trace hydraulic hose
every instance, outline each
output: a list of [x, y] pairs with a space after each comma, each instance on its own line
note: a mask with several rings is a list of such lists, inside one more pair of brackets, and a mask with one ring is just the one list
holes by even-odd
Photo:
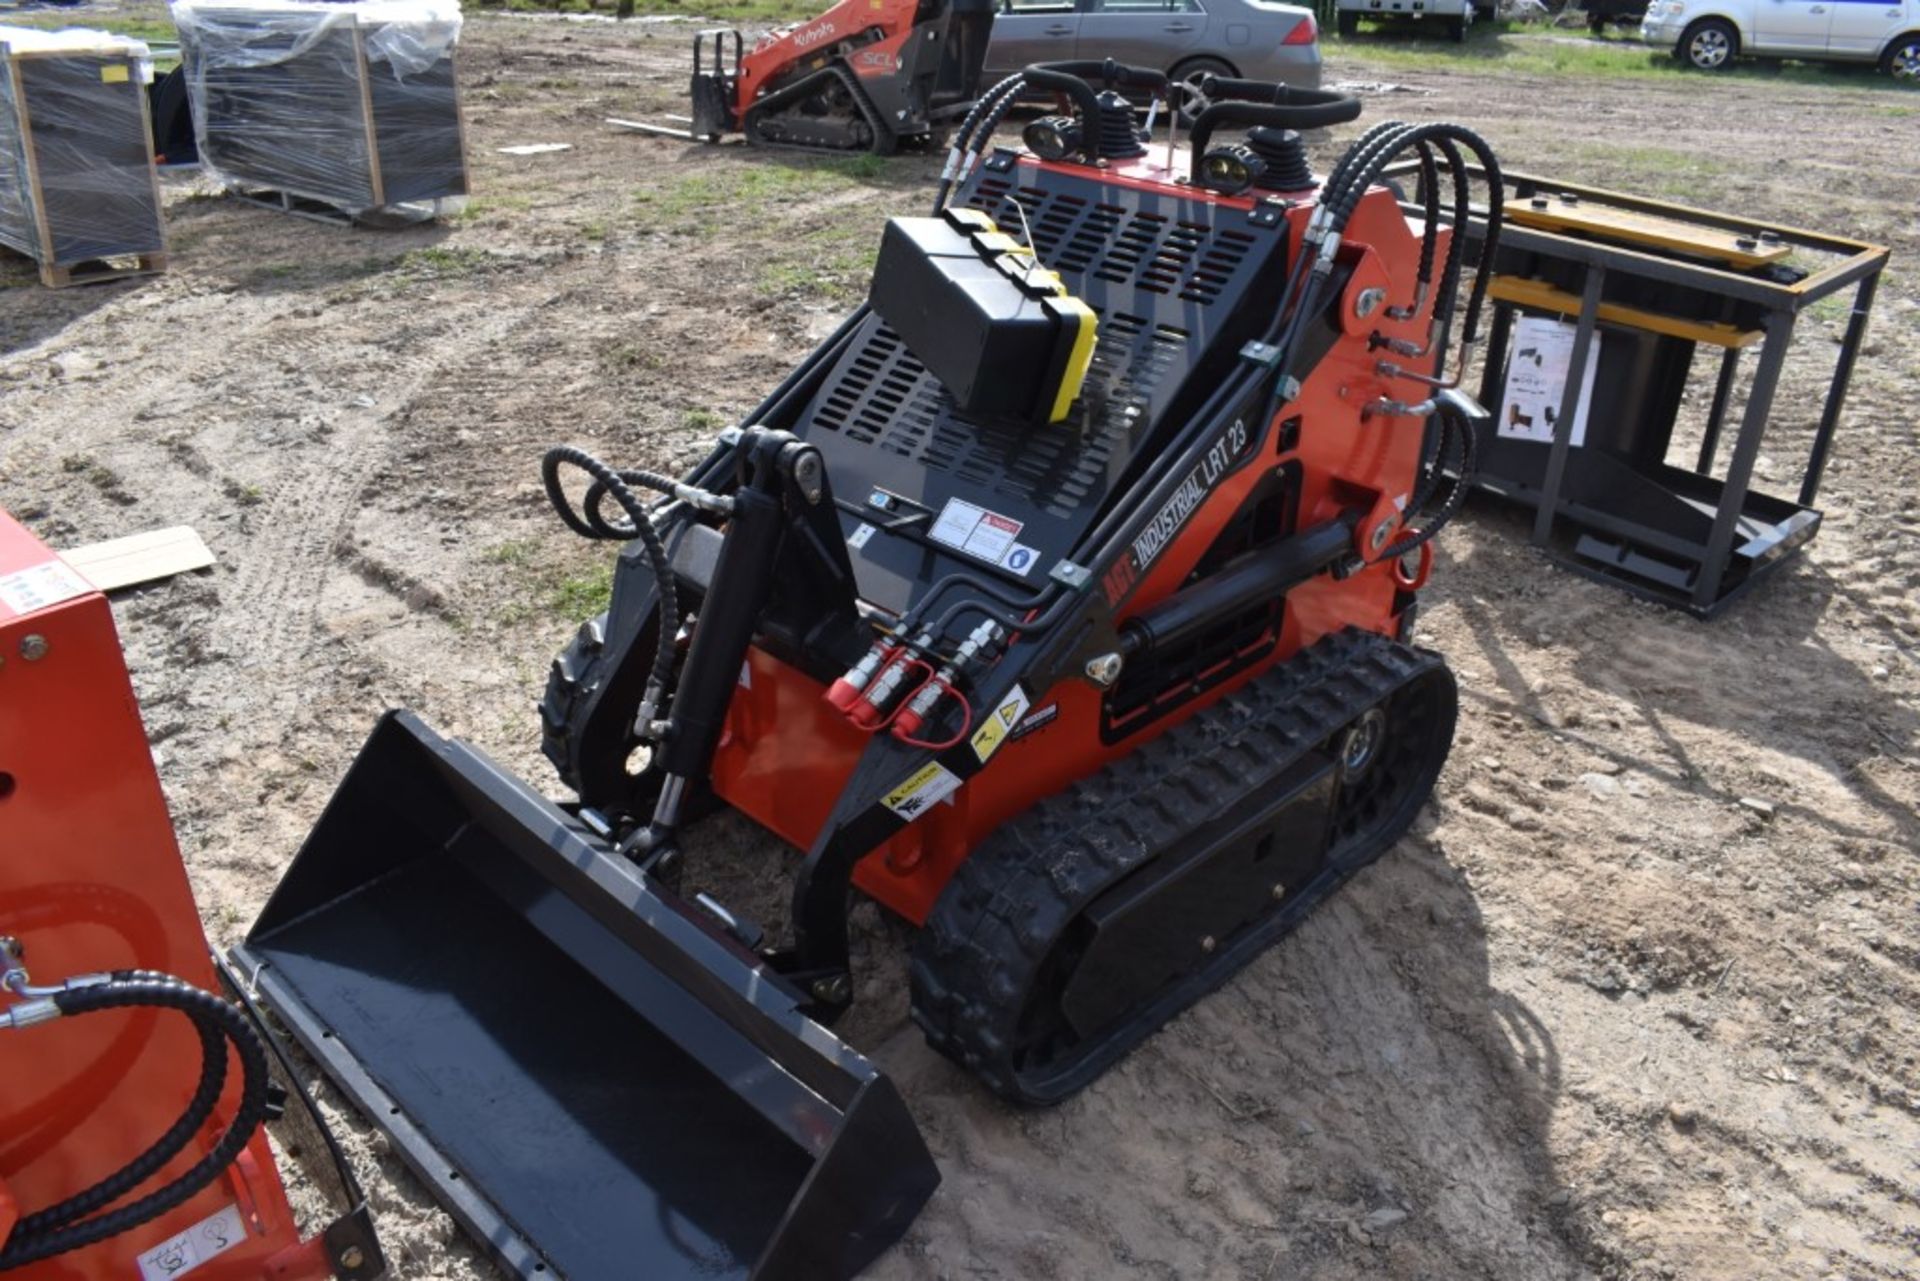
[[1430, 501], [1442, 478], [1447, 456], [1447, 438], [1457, 435], [1459, 442], [1459, 474], [1439, 510], [1426, 519], [1419, 530], [1405, 534], [1380, 552], [1370, 563], [1380, 563], [1397, 559], [1429, 542], [1454, 518], [1472, 487], [1477, 467], [1477, 446], [1473, 424], [1464, 420], [1456, 422], [1451, 414], [1440, 414], [1443, 437], [1435, 454], [1432, 471], [1422, 486], [1422, 493], [1409, 508], [1409, 519]]
[[[37, 1235], [95, 1213], [124, 1195], [157, 1172], [184, 1148], [210, 1117], [227, 1080], [228, 1062], [225, 1037], [218, 1028], [197, 1018], [193, 1021], [201, 1045], [202, 1063], [200, 1077], [188, 1105], [176, 1122], [146, 1151], [94, 1185], [54, 1205], [22, 1217], [14, 1227], [18, 1240]], [[152, 971], [133, 971], [126, 975], [130, 980], [179, 983], [173, 976]]]
[[945, 206], [953, 185], [965, 178], [972, 168], [969, 153], [976, 156], [983, 150], [1001, 120], [1010, 109], [1024, 85], [1024, 74], [1016, 72], [997, 83], [977, 100], [964, 119], [949, 150], [936, 193], [932, 212], [937, 215]]
[[[168, 976], [125, 971], [100, 982], [66, 988], [46, 998], [59, 1016], [71, 1017], [115, 1009], [172, 1009], [186, 1014], [201, 1029], [203, 1048], [209, 1034], [225, 1042], [216, 1054], [224, 1078], [226, 1044], [230, 1044], [241, 1062], [242, 1092], [234, 1117], [217, 1143], [196, 1163], [167, 1185], [140, 1199], [89, 1218], [79, 1218], [73, 1203], [84, 1200], [91, 1206], [104, 1206], [140, 1182], [125, 1177], [135, 1166], [150, 1162], [155, 1151], [174, 1137], [205, 1093], [209, 1068], [203, 1064], [201, 1084], [182, 1119], [134, 1163], [82, 1194], [18, 1223], [0, 1250], [0, 1272], [22, 1267], [116, 1237], [178, 1207], [212, 1183], [239, 1156], [265, 1118], [269, 1104], [270, 1071], [264, 1045], [243, 1012], [213, 994]], [[47, 1216], [58, 1213], [64, 1217], [59, 1225], [47, 1225]], [[204, 1115], [186, 1131], [190, 1135], [206, 1122]], [[117, 1186], [119, 1191], [107, 1196], [105, 1190]]]
[[[679, 483], [658, 473], [635, 470], [621, 473], [587, 453], [569, 445], [551, 448], [542, 458], [542, 480], [549, 500], [569, 528], [589, 538], [637, 537], [657, 582], [658, 636], [643, 707], [658, 709], [671, 682], [679, 624], [677, 592], [671, 564], [663, 542], [647, 508], [629, 486], [629, 481], [673, 494]], [[633, 524], [630, 531], [602, 523], [612, 534], [602, 533], [574, 510], [560, 483], [561, 468], [569, 464], [585, 472], [624, 509]], [[597, 509], [597, 497], [589, 496], [589, 512]]]

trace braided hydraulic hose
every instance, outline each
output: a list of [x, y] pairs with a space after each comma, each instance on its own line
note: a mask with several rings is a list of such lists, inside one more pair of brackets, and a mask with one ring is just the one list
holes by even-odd
[[[954, 183], [965, 178], [972, 165], [964, 159], [970, 148], [977, 155], [1011, 106], [1024, 84], [1024, 73], [1017, 72], [1006, 77], [978, 98], [963, 120], [949, 151], [940, 179], [932, 209], [936, 215], [943, 209]], [[984, 122], [986, 127], [979, 134], [978, 145], [971, 145]]]
[[1341, 211], [1336, 211], [1335, 232], [1343, 228], [1361, 194], [1371, 187], [1394, 157], [1428, 139], [1444, 138], [1464, 145], [1480, 163], [1488, 190], [1487, 228], [1482, 257], [1470, 296], [1463, 341], [1468, 347], [1477, 342], [1479, 320], [1491, 279], [1494, 254], [1504, 219], [1504, 184], [1500, 165], [1490, 146], [1476, 132], [1458, 124], [1442, 122], [1408, 128], [1372, 151], [1364, 164], [1357, 165], [1341, 198]]
[[[184, 1148], [210, 1117], [227, 1080], [228, 1068], [226, 1041], [219, 1029], [194, 1019], [203, 1058], [199, 1080], [187, 1106], [175, 1123], [142, 1154], [90, 1187], [54, 1205], [22, 1217], [14, 1227], [18, 1239], [38, 1235], [94, 1213], [122, 1197], [157, 1172]], [[150, 971], [127, 972], [127, 979], [157, 982], [181, 982], [171, 975]]]
[[[657, 709], [671, 683], [679, 623], [677, 592], [670, 559], [649, 511], [629, 486], [629, 481], [672, 494], [679, 483], [658, 473], [636, 470], [621, 473], [586, 452], [568, 445], [551, 448], [542, 458], [542, 481], [550, 502], [568, 527], [588, 538], [637, 537], [657, 582], [658, 636], [643, 707]], [[603, 533], [573, 509], [560, 482], [561, 468], [569, 464], [585, 472], [611, 495], [632, 521], [631, 531], [601, 522], [610, 533]], [[589, 512], [597, 510], [597, 499], [589, 499]]]
[[[252, 1025], [238, 1008], [212, 994], [170, 977], [137, 971], [111, 975], [106, 981], [62, 990], [47, 998], [59, 1015], [70, 1017], [114, 1009], [149, 1008], [178, 1010], [232, 1046], [241, 1064], [242, 1090], [238, 1108], [224, 1135], [192, 1167], [160, 1189], [136, 1201], [93, 1217], [31, 1231], [25, 1230], [31, 1220], [43, 1220], [44, 1212], [16, 1225], [0, 1252], [0, 1272], [18, 1268], [98, 1243], [128, 1231], [178, 1207], [209, 1185], [239, 1156], [267, 1114], [270, 1078], [266, 1052]], [[118, 1174], [80, 1195], [98, 1206], [114, 1199], [95, 1200], [101, 1189], [122, 1181]], [[195, 1091], [195, 1102], [203, 1095], [207, 1068], [203, 1066], [202, 1089]], [[217, 1055], [225, 1075], [225, 1045]], [[169, 1140], [178, 1128], [176, 1124], [161, 1141]], [[155, 1148], [137, 1160], [147, 1162]], [[64, 1211], [71, 1201], [52, 1209]], [[116, 1196], [132, 1188], [128, 1182]]]
[[[1455, 517], [1472, 485], [1477, 468], [1477, 445], [1472, 424], [1464, 421], [1454, 424], [1451, 415], [1440, 417], [1445, 435], [1458, 437], [1460, 458], [1458, 475], [1440, 509], [1424, 522], [1418, 531], [1405, 534], [1380, 552], [1370, 564], [1396, 560], [1428, 542]], [[1444, 438], [1435, 456], [1432, 471], [1423, 484], [1424, 495], [1409, 507], [1409, 515], [1420, 510], [1437, 489], [1443, 474], [1447, 450]]]

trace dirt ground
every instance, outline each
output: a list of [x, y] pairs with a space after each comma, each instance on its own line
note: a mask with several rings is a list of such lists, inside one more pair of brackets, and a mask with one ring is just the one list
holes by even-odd
[[[1483, 129], [1510, 167], [1669, 196], [1891, 244], [1895, 251], [1823, 498], [1828, 522], [1807, 556], [1718, 623], [1702, 624], [1552, 568], [1526, 546], [1517, 517], [1474, 509], [1444, 536], [1420, 639], [1447, 654], [1464, 687], [1460, 734], [1436, 799], [1414, 833], [1299, 932], [1067, 1105], [1039, 1113], [1004, 1108], [926, 1047], [906, 1019], [902, 927], [861, 913], [861, 1003], [842, 1031], [898, 1079], [946, 1180], [904, 1241], [871, 1271], [878, 1278], [1884, 1278], [1920, 1276], [1920, 925], [1915, 916], [1920, 819], [1920, 434], [1912, 404], [1920, 393], [1920, 99], [1838, 74], [1830, 86], [1700, 78], [1619, 83], [1368, 67], [1333, 49], [1329, 79], [1371, 83], [1368, 118], [1454, 118]], [[605, 590], [605, 551], [563, 533], [537, 491], [539, 451], [569, 440], [631, 465], [683, 466], [760, 397], [857, 297], [883, 219], [928, 200], [933, 161], [872, 166], [710, 151], [611, 132], [601, 120], [674, 109], [686, 26], [544, 21], [470, 16], [462, 53], [477, 200], [451, 223], [388, 233], [314, 225], [239, 204], [193, 178], [167, 180], [173, 270], [134, 284], [46, 292], [16, 263], [0, 289], [0, 502], [57, 547], [183, 522], [199, 529], [221, 560], [216, 570], [124, 594], [115, 608], [196, 891], [218, 943], [240, 936], [380, 712], [406, 705], [555, 792], [532, 710], [550, 657]], [[488, 1276], [489, 1270], [368, 1131], [350, 1131], [399, 1278]], [[1797, 475], [1845, 308], [1807, 318], [1760, 477]], [[773, 838], [724, 820], [702, 850], [770, 883], [788, 856]], [[303, 1211], [320, 1207], [303, 1149], [291, 1163]], [[567, 152], [512, 158], [497, 147], [570, 142]]]

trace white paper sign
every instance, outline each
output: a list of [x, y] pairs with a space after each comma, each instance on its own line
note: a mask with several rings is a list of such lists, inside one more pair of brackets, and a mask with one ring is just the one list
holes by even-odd
[[141, 1254], [138, 1259], [142, 1281], [165, 1281], [182, 1275], [245, 1241], [247, 1237], [246, 1227], [237, 1206], [230, 1206]]
[[52, 560], [0, 578], [0, 605], [16, 615], [23, 616], [88, 593], [93, 589], [81, 576], [60, 560]]
[[[1513, 329], [1504, 398], [1496, 424], [1499, 437], [1551, 444], [1567, 385], [1577, 325], [1545, 317], [1524, 316], [1517, 320]], [[1585, 427], [1599, 363], [1600, 339], [1597, 333], [1585, 367], [1570, 442], [1575, 448], [1584, 444]]]

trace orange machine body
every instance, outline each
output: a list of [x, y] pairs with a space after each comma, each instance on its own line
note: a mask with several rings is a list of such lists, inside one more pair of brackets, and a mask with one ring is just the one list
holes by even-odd
[[800, 73], [817, 71], [843, 55], [856, 75], [865, 78], [892, 74], [899, 64], [904, 44], [915, 35], [914, 22], [921, 0], [843, 0], [818, 17], [765, 35], [745, 56], [736, 85], [734, 111], [743, 115], [761, 96]]
[[[19, 940], [34, 984], [46, 987], [80, 974], [128, 969], [162, 970], [211, 991], [218, 982], [177, 847], [107, 601], [22, 527], [0, 511], [0, 935]], [[144, 1150], [183, 1113], [197, 1081], [202, 1050], [187, 1018], [157, 1011], [110, 1011], [0, 1032], [0, 1242], [19, 1219], [92, 1185]], [[12, 1272], [17, 1281], [137, 1281], [181, 1277], [200, 1281], [327, 1276], [316, 1252], [302, 1246], [263, 1130], [221, 1178], [177, 1209], [128, 1233]], [[205, 1133], [140, 1190], [152, 1190], [187, 1169], [215, 1143], [238, 1103], [238, 1066]]]
[[[1377, 520], [1395, 520], [1412, 495], [1423, 450], [1424, 419], [1363, 416], [1381, 398], [1418, 403], [1430, 390], [1416, 380], [1381, 376], [1371, 334], [1425, 343], [1436, 298], [1417, 299], [1416, 267], [1422, 230], [1384, 187], [1363, 196], [1347, 228], [1339, 260], [1353, 271], [1341, 300], [1342, 338], [1302, 379], [1299, 394], [1280, 409], [1264, 440], [1265, 457], [1218, 483], [1142, 579], [1103, 583], [1121, 621], [1177, 592], [1258, 483], [1277, 468], [1296, 467], [1301, 481], [1295, 525], [1299, 529], [1357, 507], [1370, 513], [1356, 534], [1361, 554]], [[1142, 727], [1116, 738], [1102, 735], [1102, 690], [1073, 677], [1038, 695], [986, 769], [859, 862], [853, 880], [865, 892], [915, 924], [922, 924], [950, 875], [989, 832], [1033, 804], [1097, 770], [1228, 694], [1324, 636], [1348, 627], [1400, 638], [1416, 582], [1400, 564], [1381, 563], [1339, 580], [1323, 574], [1290, 591], [1275, 626], [1229, 662], [1240, 669], [1198, 697], [1181, 696], [1164, 716], [1144, 707]], [[750, 652], [713, 765], [713, 787], [725, 801], [802, 849], [812, 846], [860, 758], [869, 737], [825, 702], [820, 682], [758, 647]], [[1102, 181], [1168, 192], [1168, 171], [1152, 163], [1157, 147], [1143, 160], [1102, 170]], [[1296, 254], [1315, 205], [1302, 197], [1287, 213]], [[1359, 292], [1384, 289], [1384, 300], [1367, 310], [1354, 305]], [[1434, 372], [1432, 354], [1401, 363], [1417, 375]], [[1212, 196], [1217, 203], [1250, 209], [1248, 196]], [[1447, 255], [1451, 231], [1441, 230], [1438, 257]], [[1208, 198], [1204, 191], [1181, 185], [1184, 199]], [[1022, 155], [1024, 166], [1047, 163]]]

